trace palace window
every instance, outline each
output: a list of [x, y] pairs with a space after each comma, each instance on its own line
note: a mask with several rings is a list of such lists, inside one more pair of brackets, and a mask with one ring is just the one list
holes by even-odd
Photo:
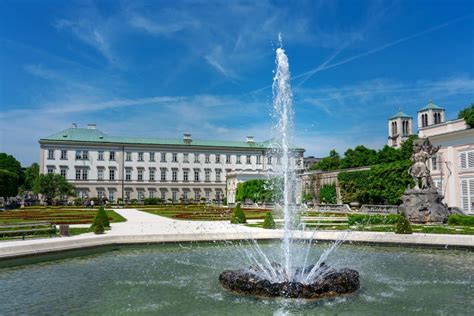
[[164, 201], [166, 200], [166, 191], [162, 190], [160, 192], [161, 200]]
[[470, 213], [474, 213], [474, 178], [464, 178], [466, 179], [461, 179], [461, 194], [462, 208], [464, 212]]
[[432, 171], [437, 171], [438, 169], [438, 165], [437, 156], [433, 156], [432, 158], [431, 156], [431, 163]]
[[205, 163], [210, 163], [210, 154], [205, 154]]
[[183, 200], [186, 201], [188, 200], [188, 191], [184, 191], [183, 194]]
[[183, 162], [185, 163], [189, 163], [189, 155], [188, 153], [184, 153], [183, 156]]
[[67, 150], [61, 150], [61, 155], [60, 159], [63, 160], [67, 160]]
[[172, 172], [172, 180], [173, 182], [177, 182], [178, 180], [178, 173], [177, 169], [173, 169]]
[[99, 168], [97, 169], [98, 179], [99, 181], [103, 180], [104, 174], [104, 170], [103, 168]]
[[216, 182], [220, 182], [221, 180], [221, 171], [220, 169], [216, 169]]
[[60, 171], [60, 175], [64, 178], [68, 177], [67, 176], [67, 169], [65, 168], [61, 168]]
[[127, 200], [127, 201], [131, 199], [131, 192], [130, 190], [126, 190], [125, 193], [125, 200]]
[[126, 156], [125, 160], [128, 161], [132, 161], [132, 153], [130, 152], [126, 152]]
[[178, 162], [177, 153], [172, 153], [172, 162]]
[[246, 157], [246, 164], [251, 164], [251, 157], [252, 156], [248, 155]]
[[143, 169], [138, 169], [137, 172], [137, 177], [138, 181], [143, 181]]
[[241, 155], [236, 155], [236, 163], [239, 164], [241, 163]]
[[194, 170], [194, 182], [198, 182], [200, 181], [199, 170]]
[[54, 159], [54, 151], [53, 149], [49, 149], [48, 152], [48, 159], [50, 160]]
[[272, 156], [268, 156], [267, 159], [267, 163], [271, 165], [272, 163]]
[[78, 180], [87, 180], [88, 178], [88, 170], [85, 168], [76, 168], [75, 175], [75, 179]]
[[127, 181], [131, 181], [132, 177], [132, 170], [129, 168], [128, 167], [125, 171], [125, 180]]
[[109, 172], [109, 180], [115, 180], [115, 169], [110, 169]]
[[200, 162], [199, 155], [200, 154], [196, 153], [194, 155], [194, 163], [199, 163]]
[[76, 150], [76, 160], [88, 160], [88, 151], [86, 150]]
[[53, 174], [54, 172], [54, 167], [50, 166], [48, 166], [47, 169], [47, 173], [49, 174]]
[[177, 191], [172, 191], [172, 201], [175, 202], [177, 201]]
[[137, 192], [138, 201], [142, 201], [143, 200], [145, 196], [144, 191], [141, 190]]
[[142, 162], [143, 160], [144, 162], [144, 153], [142, 152], [138, 152], [138, 161]]
[[98, 159], [99, 161], [103, 161], [104, 159], [104, 151], [98, 151]]
[[219, 154], [217, 154], [215, 160], [216, 163], [220, 163], [220, 161], [221, 155]]
[[109, 198], [108, 196], [109, 201], [114, 201], [115, 199], [115, 191], [111, 190], [109, 190]]
[[149, 180], [151, 181], [155, 181], [155, 171], [154, 169], [150, 169], [149, 172]]
[[256, 162], [257, 164], [261, 164], [262, 163], [261, 160], [261, 155], [257, 155], [256, 158]]
[[155, 153], [154, 152], [150, 152], [149, 155], [149, 160], [150, 162], [154, 162], [155, 160]]
[[229, 164], [231, 163], [231, 155], [227, 154], [226, 157], [226, 163]]
[[115, 151], [110, 151], [109, 154], [109, 160], [111, 161], [115, 161]]
[[149, 193], [149, 198], [154, 198], [155, 196], [155, 191], [154, 190], [150, 190]]
[[184, 182], [188, 182], [189, 180], [189, 172], [188, 170], [184, 170], [183, 173], [183, 180]]
[[209, 169], [205, 169], [205, 182], [209, 182], [211, 181], [210, 178], [211, 174], [211, 170]]
[[165, 182], [166, 180], [166, 169], [160, 169], [160, 180], [161, 182]]
[[195, 190], [194, 193], [194, 199], [195, 201], [199, 201], [200, 199], [200, 192], [197, 190]]
[[166, 162], [166, 153], [161, 153], [161, 157], [160, 162]]

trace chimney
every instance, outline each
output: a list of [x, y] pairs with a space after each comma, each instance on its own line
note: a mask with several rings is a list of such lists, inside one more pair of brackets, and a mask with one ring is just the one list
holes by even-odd
[[189, 133], [184, 133], [183, 138], [183, 142], [186, 144], [191, 144], [192, 142], [192, 135]]
[[72, 128], [77, 128], [77, 124], [76, 123], [72, 123]]
[[87, 128], [90, 129], [96, 129], [96, 124], [95, 123], [91, 123], [87, 125]]
[[253, 136], [247, 136], [246, 141], [248, 144], [253, 144], [255, 143], [254, 138]]

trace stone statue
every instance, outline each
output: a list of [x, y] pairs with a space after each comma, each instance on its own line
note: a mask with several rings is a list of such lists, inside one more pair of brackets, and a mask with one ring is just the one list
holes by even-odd
[[440, 146], [436, 147], [432, 146], [432, 145], [428, 138], [423, 139], [419, 139], [414, 141], [413, 146], [413, 153], [411, 159], [414, 163], [413, 164], [408, 171], [410, 175], [414, 179], [415, 185], [414, 189], [420, 189], [420, 180], [421, 182], [421, 189], [427, 189], [434, 188], [434, 184], [430, 175], [429, 169], [426, 163], [432, 156], [438, 152]]
[[411, 159], [413, 164], [408, 171], [415, 183], [414, 189], [407, 188], [401, 198], [403, 202], [399, 209], [399, 211], [404, 213], [409, 220], [414, 223], [441, 223], [446, 222], [449, 214], [447, 206], [442, 202], [443, 196], [438, 193], [431, 177], [427, 162], [432, 156], [438, 152], [439, 147], [434, 147], [427, 138], [415, 140], [413, 144], [413, 151]]

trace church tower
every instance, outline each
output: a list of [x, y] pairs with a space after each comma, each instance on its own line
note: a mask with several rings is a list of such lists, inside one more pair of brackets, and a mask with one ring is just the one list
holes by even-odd
[[404, 141], [412, 134], [412, 130], [413, 118], [409, 116], [401, 111], [400, 111], [388, 119], [388, 145], [392, 147], [399, 148]]
[[420, 129], [432, 125], [439, 124], [445, 122], [445, 109], [435, 104], [430, 100], [429, 100], [428, 104], [418, 111], [418, 129]]

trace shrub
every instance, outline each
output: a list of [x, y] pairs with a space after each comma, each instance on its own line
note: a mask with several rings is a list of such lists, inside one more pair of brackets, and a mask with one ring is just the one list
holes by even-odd
[[247, 222], [245, 214], [241, 208], [240, 203], [238, 203], [234, 209], [233, 215], [232, 215], [231, 219], [231, 223], [236, 224], [242, 224]]
[[393, 214], [386, 215], [376, 214], [371, 215], [369, 214], [348, 214], [348, 224], [350, 225], [361, 224], [373, 224], [375, 225], [384, 224], [388, 225], [397, 223], [398, 219], [399, 219], [399, 215]]
[[472, 103], [471, 106], [468, 107], [460, 111], [458, 115], [458, 118], [461, 118], [465, 120], [467, 125], [471, 127], [472, 128], [474, 128], [474, 103]]
[[340, 186], [341, 194], [341, 198], [344, 203], [359, 202], [362, 204], [367, 204], [369, 201], [369, 194], [367, 189], [369, 184], [368, 182], [369, 174], [370, 170], [361, 170], [363, 171], [341, 172], [338, 175], [338, 179]]
[[335, 185], [323, 185], [320, 190], [319, 198], [321, 203], [332, 204], [336, 204], [337, 200], [337, 196], [336, 187]]
[[105, 230], [104, 227], [104, 226], [100, 220], [95, 227], [92, 229], [94, 229], [94, 233], [97, 234], [103, 234]]
[[276, 227], [276, 225], [273, 217], [271, 212], [267, 212], [265, 217], [262, 228], [263, 227], [265, 229], [275, 229]]
[[95, 229], [96, 226], [100, 224], [99, 223], [104, 227], [110, 227], [110, 223], [106, 213], [103, 207], [104, 206], [100, 206], [97, 212], [93, 222], [91, 226], [91, 228]]
[[161, 199], [159, 198], [145, 198], [144, 200], [144, 204], [147, 205], [157, 205], [161, 203]]
[[406, 218], [404, 213], [403, 213], [398, 216], [398, 220], [396, 224], [395, 233], [398, 234], [412, 234], [412, 230], [411, 225], [407, 218]]
[[469, 216], [463, 215], [453, 214], [448, 216], [448, 223], [449, 225], [460, 226], [474, 226], [474, 216]]

